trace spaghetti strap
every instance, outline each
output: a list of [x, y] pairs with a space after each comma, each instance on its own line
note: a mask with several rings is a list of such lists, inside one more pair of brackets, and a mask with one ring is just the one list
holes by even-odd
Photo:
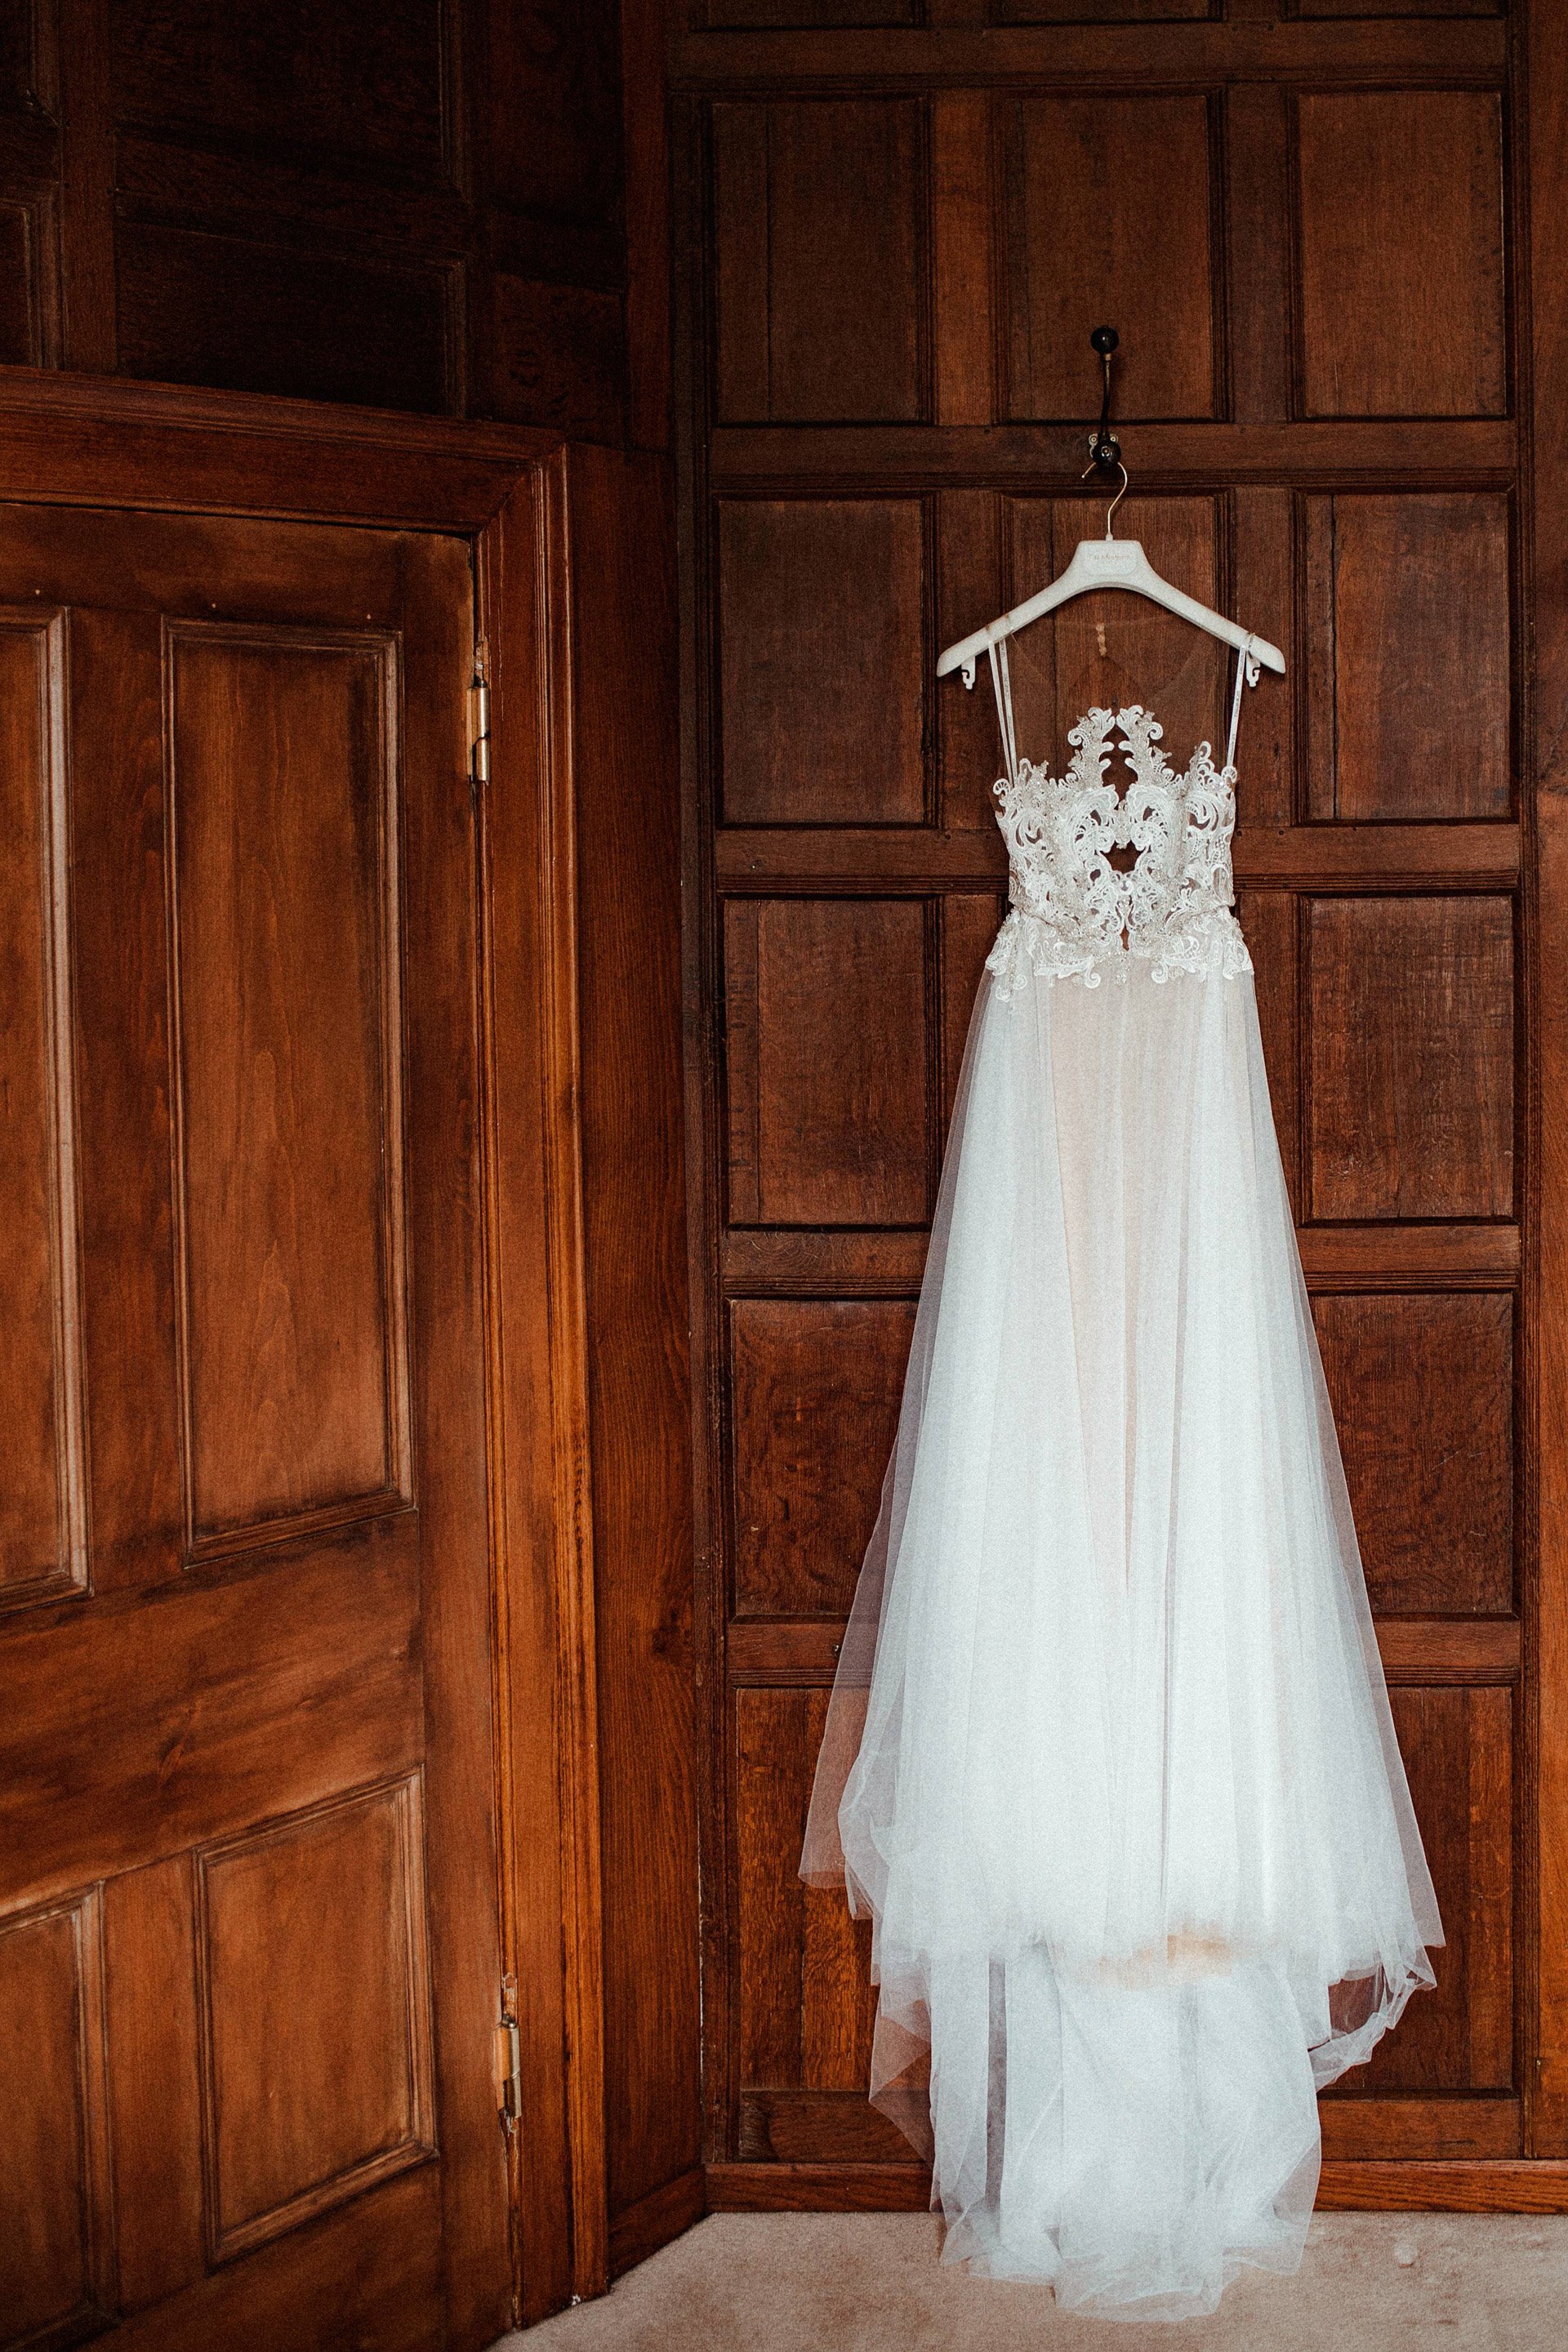
[[1009, 785], [1017, 783], [1017, 762], [1009, 667], [1005, 644], [989, 643], [987, 648], [997, 707], [1005, 771]]
[[1244, 645], [1237, 653], [1235, 683], [1225, 769], [1229, 772], [1234, 768], [1240, 705], [1244, 685], [1256, 685], [1258, 674], [1258, 664], [1253, 651], [1253, 640], [1249, 635]]

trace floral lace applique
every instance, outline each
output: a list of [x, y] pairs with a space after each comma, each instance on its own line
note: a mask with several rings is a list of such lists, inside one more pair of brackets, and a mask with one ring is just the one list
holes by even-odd
[[[1179, 972], [1239, 974], [1253, 968], [1234, 912], [1230, 846], [1235, 821], [1235, 768], [1215, 769], [1208, 742], [1200, 744], [1184, 775], [1174, 774], [1158, 743], [1163, 729], [1140, 705], [1116, 711], [1095, 708], [1068, 734], [1075, 751], [1065, 778], [1026, 761], [1018, 761], [1016, 782], [997, 782], [998, 822], [1009, 851], [1011, 907], [987, 962], [1004, 999], [1012, 994], [1028, 973], [1098, 985], [1105, 971], [1124, 981], [1133, 957], [1146, 960], [1156, 982]], [[1105, 779], [1113, 730], [1132, 774], [1124, 793]], [[1120, 870], [1108, 853], [1119, 849], [1136, 852], [1135, 861]]]

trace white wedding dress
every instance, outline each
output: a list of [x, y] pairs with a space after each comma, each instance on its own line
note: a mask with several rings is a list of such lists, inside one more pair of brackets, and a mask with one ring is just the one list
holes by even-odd
[[[1397, 1749], [1272, 1121], [1247, 950], [1231, 908], [1237, 693], [1226, 767], [1202, 744], [1184, 775], [1173, 773], [1145, 710], [1089, 711], [1065, 778], [1016, 757], [1004, 651], [992, 658], [1008, 772], [997, 786], [1012, 897], [972, 1019], [892, 1458], [841, 1654], [807, 1825], [801, 1873], [872, 1915], [879, 2000], [871, 2096], [931, 2159], [945, 2253], [993, 2276], [1051, 2281], [1062, 2305], [1131, 2320], [1207, 2314], [1243, 2263], [1289, 2272], [1299, 2262], [1319, 2175], [1317, 2089], [1363, 2060], [1431, 1970], [1442, 1927]], [[1132, 773], [1124, 795], [1105, 774], [1115, 750]]]

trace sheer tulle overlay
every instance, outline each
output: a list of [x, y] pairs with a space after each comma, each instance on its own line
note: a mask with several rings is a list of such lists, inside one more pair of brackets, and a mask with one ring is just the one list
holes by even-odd
[[999, 2277], [1051, 2280], [1062, 2304], [1131, 2319], [1205, 2314], [1241, 2263], [1296, 2267], [1319, 2176], [1317, 2089], [1364, 2058], [1430, 1971], [1441, 1928], [1390, 1715], [1271, 1117], [1250, 971], [1224, 961], [1160, 975], [1149, 955], [1123, 953], [1113, 979], [1039, 970], [1013, 938], [981, 986], [958, 1094], [895, 1446], [842, 1654], [815, 1787], [801, 1873], [872, 1915], [879, 2000], [871, 2096], [931, 2159], [948, 2257]]

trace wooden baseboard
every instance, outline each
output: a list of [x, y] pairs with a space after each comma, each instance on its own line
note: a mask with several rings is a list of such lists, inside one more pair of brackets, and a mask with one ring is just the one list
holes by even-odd
[[900, 2211], [926, 2210], [930, 2204], [930, 2172], [918, 2164], [778, 2162], [721, 2162], [705, 2167], [708, 2205], [710, 2210]]
[[[1548, 2212], [1568, 2211], [1568, 2160], [1492, 2159], [1451, 2161], [1330, 2159], [1322, 2167], [1317, 2204], [1322, 2210], [1398, 2210]], [[931, 2179], [918, 2165], [719, 2163], [706, 2167], [707, 2204], [710, 2210], [772, 2211], [918, 2211], [929, 2208]]]
[[1455, 2161], [1326, 2161], [1322, 2168], [1317, 2200], [1318, 2210], [1543, 2212], [1568, 2212], [1568, 2159], [1493, 2158]]
[[703, 2168], [694, 2168], [647, 2194], [611, 2220], [609, 2230], [609, 2275], [613, 2281], [701, 2220], [710, 2208]]

